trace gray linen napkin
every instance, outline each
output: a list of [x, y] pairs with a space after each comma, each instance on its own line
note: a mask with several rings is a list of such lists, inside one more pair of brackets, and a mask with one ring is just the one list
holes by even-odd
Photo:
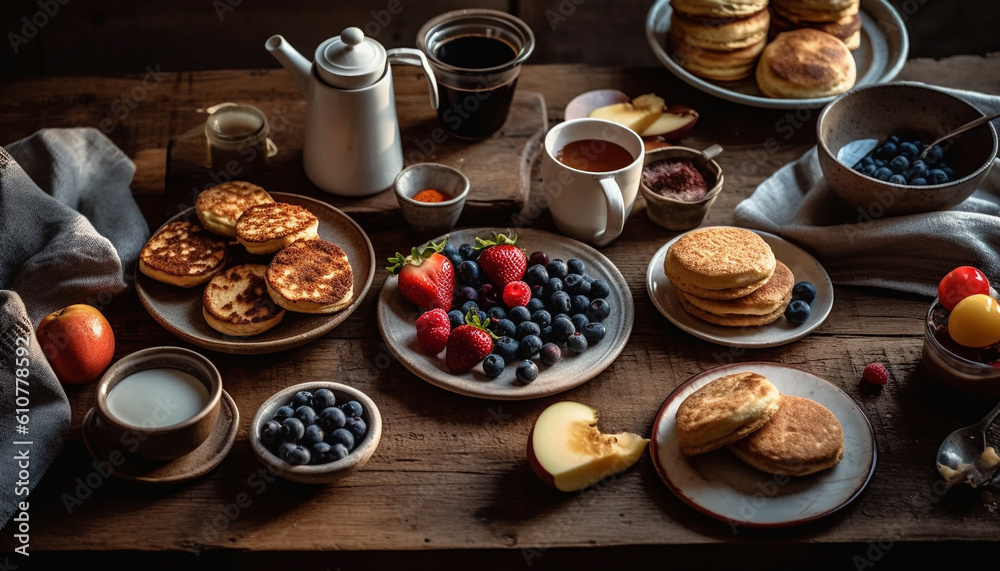
[[[6, 524], [40, 479], [61, 448], [70, 417], [69, 402], [35, 338], [34, 329], [44, 315], [73, 303], [88, 303], [102, 309], [114, 296], [126, 291], [140, 250], [149, 236], [149, 229], [131, 194], [130, 184], [136, 166], [101, 132], [91, 128], [72, 129], [47, 129], [0, 149], [0, 456], [5, 464], [0, 474], [0, 525]], [[26, 455], [30, 457], [27, 484], [12, 458]]]
[[[774, 233], [806, 249], [821, 262], [835, 284], [877, 287], [933, 297], [940, 279], [958, 265], [973, 265], [995, 280], [1000, 278], [1000, 159], [996, 160], [983, 186], [967, 200], [949, 211], [879, 218], [876, 213], [864, 213], [850, 208], [834, 194], [824, 179], [818, 162], [817, 149], [813, 147], [795, 162], [786, 165], [759, 186], [751, 196], [736, 206], [735, 219], [738, 225]], [[933, 86], [969, 101], [986, 114], [1000, 112], [1000, 97]]]

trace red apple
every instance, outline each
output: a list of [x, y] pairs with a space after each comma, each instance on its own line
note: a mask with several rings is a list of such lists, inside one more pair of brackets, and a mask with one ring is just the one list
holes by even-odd
[[61, 383], [71, 385], [88, 383], [98, 378], [109, 365], [113, 357], [115, 346], [114, 334], [110, 325], [101, 312], [92, 306], [84, 304], [74, 304], [45, 316], [39, 323], [36, 333], [39, 343], [57, 377]]
[[568, 492], [577, 491], [593, 485], [614, 474], [623, 471], [637, 462], [648, 444], [649, 440], [633, 433], [603, 434], [596, 428], [598, 412], [590, 406], [572, 401], [556, 402], [543, 411], [536, 421], [528, 438], [527, 453], [529, 464], [542, 481], [559, 490]]

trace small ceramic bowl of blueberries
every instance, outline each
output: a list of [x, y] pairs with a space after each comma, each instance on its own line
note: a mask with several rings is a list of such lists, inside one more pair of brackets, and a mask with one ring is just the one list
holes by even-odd
[[251, 423], [250, 440], [254, 453], [271, 471], [291, 481], [309, 484], [323, 484], [333, 482], [354, 473], [365, 465], [374, 452], [380, 439], [382, 423], [380, 414], [374, 402], [361, 391], [339, 383], [318, 381], [294, 385], [275, 393], [260, 406]]
[[872, 85], [847, 92], [835, 99], [822, 110], [817, 123], [818, 159], [824, 176], [833, 191], [852, 208], [872, 218], [946, 210], [958, 205], [974, 193], [989, 173], [997, 153], [998, 143], [996, 130], [991, 123], [985, 123], [929, 148], [930, 143], [967, 122], [983, 117], [983, 113], [971, 104], [951, 94], [920, 83], [898, 82]]

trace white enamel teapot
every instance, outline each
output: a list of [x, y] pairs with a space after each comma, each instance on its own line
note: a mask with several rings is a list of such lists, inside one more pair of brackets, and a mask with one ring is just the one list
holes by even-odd
[[434, 75], [423, 53], [415, 49], [401, 48], [386, 50], [379, 42], [365, 36], [359, 28], [349, 27], [338, 36], [326, 40], [318, 46], [311, 64], [280, 35], [273, 35], [264, 46], [286, 69], [307, 99], [303, 161], [306, 175], [319, 188], [334, 195], [354, 197], [367, 196], [388, 189], [403, 166], [403, 156], [390, 65], [394, 63], [421, 66], [428, 78], [432, 108], [437, 109], [438, 95]]

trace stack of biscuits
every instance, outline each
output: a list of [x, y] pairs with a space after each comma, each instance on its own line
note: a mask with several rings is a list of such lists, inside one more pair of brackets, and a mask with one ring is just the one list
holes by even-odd
[[770, 18], [767, 0], [671, 0], [672, 13], [669, 35], [670, 49], [674, 59], [680, 65], [693, 74], [706, 79], [721, 81], [735, 81], [752, 76], [758, 58], [767, 43]]
[[770, 0], [771, 20], [769, 37], [773, 39], [780, 33], [803, 28], [816, 29], [832, 35], [843, 42], [848, 49], [854, 50], [860, 47], [862, 22], [860, 15], [860, 0]]
[[805, 476], [833, 467], [844, 457], [844, 436], [842, 424], [829, 409], [810, 399], [782, 394], [768, 378], [753, 372], [741, 372], [723, 376], [709, 382], [686, 397], [679, 406], [675, 418], [675, 429], [681, 454], [688, 456], [702, 454], [726, 447], [745, 463], [767, 473], [788, 476]]
[[743, 228], [721, 226], [700, 228], [689, 232], [679, 238], [668, 248], [664, 262], [664, 272], [678, 292], [680, 304], [688, 313], [707, 322], [728, 327], [762, 326], [770, 323], [782, 316], [790, 300], [795, 281], [793, 274], [787, 266], [775, 257], [770, 247], [758, 234]]
[[[353, 272], [346, 254], [339, 246], [318, 238], [318, 218], [307, 209], [297, 205], [275, 201], [263, 188], [247, 182], [233, 181], [212, 187], [200, 193], [195, 206], [198, 222], [182, 219], [167, 223], [152, 236], [140, 253], [139, 269], [142, 274], [163, 283], [188, 288], [205, 284], [202, 296], [203, 316], [210, 327], [224, 334], [243, 337], [263, 333], [279, 323], [287, 311], [302, 313], [333, 313], [349, 305], [353, 298]], [[254, 258], [246, 262], [226, 266], [238, 244]]]

